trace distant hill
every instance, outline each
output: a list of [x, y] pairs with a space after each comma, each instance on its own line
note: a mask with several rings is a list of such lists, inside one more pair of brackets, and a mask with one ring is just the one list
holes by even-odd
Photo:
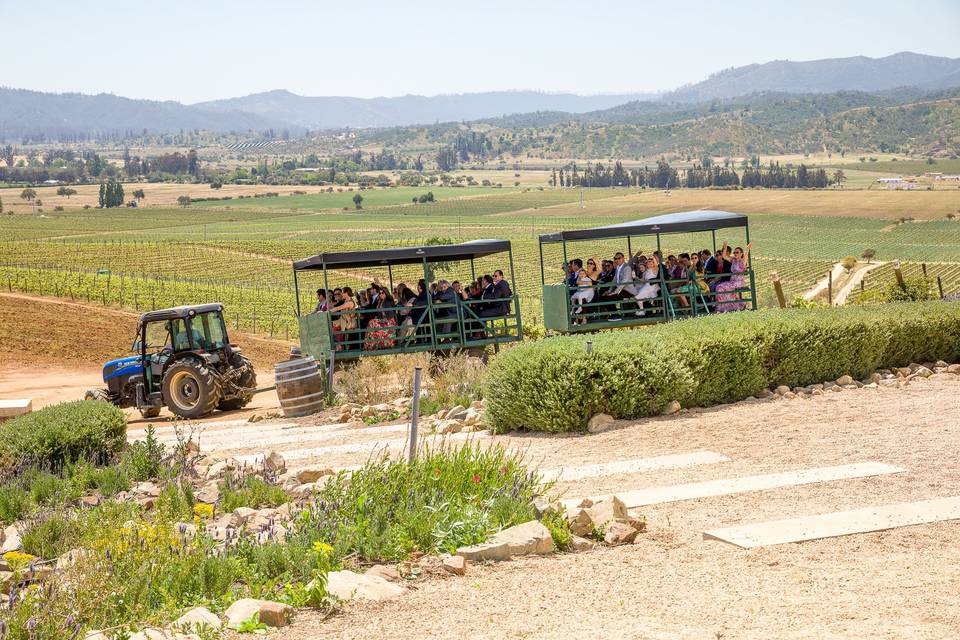
[[696, 102], [735, 97], [763, 91], [798, 93], [816, 93], [848, 90], [879, 91], [908, 86], [931, 90], [960, 86], [960, 59], [931, 56], [909, 52], [902, 52], [881, 58], [870, 58], [861, 56], [800, 62], [780, 60], [734, 68], [719, 72], [698, 83], [679, 88], [664, 95], [663, 99], [668, 102]]
[[242, 97], [199, 103], [193, 106], [214, 112], [241, 111], [312, 129], [387, 127], [482, 119], [510, 114], [549, 110], [573, 113], [580, 113], [603, 109], [634, 100], [655, 98], [653, 94], [600, 95], [584, 96], [565, 93], [547, 93], [532, 91], [506, 91], [428, 96], [411, 95], [396, 97], [365, 98], [342, 97], [309, 97], [297, 95], [285, 90], [277, 90]]
[[129, 99], [109, 94], [87, 95], [74, 93], [56, 94], [0, 87], [0, 140], [38, 139], [42, 136], [49, 140], [113, 137], [130, 132], [140, 133], [145, 129], [151, 133], [164, 133], [198, 129], [221, 132], [232, 131], [262, 131], [278, 124], [258, 115], [233, 111], [216, 113], [170, 101], [165, 102]]

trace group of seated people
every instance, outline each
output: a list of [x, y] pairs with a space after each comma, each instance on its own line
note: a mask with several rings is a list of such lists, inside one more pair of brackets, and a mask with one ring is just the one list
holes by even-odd
[[600, 260], [595, 256], [587, 260], [586, 266], [580, 258], [567, 262], [564, 282], [571, 291], [572, 314], [576, 323], [583, 324], [605, 318], [609, 321], [619, 321], [632, 312], [637, 317], [644, 317], [649, 310], [657, 316], [665, 311], [665, 297], [661, 298], [661, 285], [665, 283], [671, 295], [673, 304], [681, 308], [689, 308], [692, 300], [699, 301], [699, 312], [726, 312], [744, 310], [747, 303], [741, 299], [739, 291], [745, 287], [751, 244], [733, 249], [725, 242], [721, 250], [714, 255], [708, 248], [697, 252], [668, 255], [665, 261], [658, 250], [649, 257], [638, 251], [628, 262], [623, 253], [617, 251], [612, 260]]
[[430, 324], [428, 315], [431, 307], [436, 321], [436, 339], [440, 342], [451, 342], [460, 333], [457, 325], [458, 309], [464, 319], [464, 331], [471, 339], [481, 339], [489, 335], [489, 329], [483, 319], [508, 316], [511, 312], [510, 300], [513, 294], [501, 270], [495, 270], [492, 275], [486, 275], [464, 288], [459, 280], [450, 281], [442, 279], [428, 285], [423, 278], [419, 280], [415, 291], [402, 281], [391, 290], [376, 279], [366, 289], [355, 292], [348, 286], [331, 290], [318, 289], [315, 312], [330, 312], [338, 351], [363, 349], [368, 351], [394, 348], [399, 340], [424, 344], [430, 342]]

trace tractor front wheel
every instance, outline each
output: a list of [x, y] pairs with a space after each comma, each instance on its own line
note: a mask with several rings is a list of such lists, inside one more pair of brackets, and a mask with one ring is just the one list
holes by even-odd
[[84, 400], [91, 400], [107, 402], [113, 404], [113, 402], [107, 390], [105, 389], [90, 389], [85, 392]]
[[188, 419], [200, 418], [213, 412], [221, 398], [221, 389], [219, 380], [204, 364], [192, 359], [187, 359], [175, 363], [168, 368], [163, 377], [162, 392], [164, 403], [177, 416]]

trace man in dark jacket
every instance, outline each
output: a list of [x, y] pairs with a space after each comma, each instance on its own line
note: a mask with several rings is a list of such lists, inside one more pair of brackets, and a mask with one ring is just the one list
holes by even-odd
[[495, 303], [500, 309], [500, 315], [509, 315], [511, 311], [511, 305], [509, 300], [512, 296], [512, 292], [508, 283], [504, 278], [502, 270], [494, 270], [493, 277], [494, 292], [496, 296], [502, 302]]

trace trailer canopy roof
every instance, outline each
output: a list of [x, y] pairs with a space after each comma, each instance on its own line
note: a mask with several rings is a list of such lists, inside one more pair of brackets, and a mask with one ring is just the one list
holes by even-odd
[[510, 250], [510, 242], [505, 240], [485, 239], [450, 245], [432, 245], [417, 247], [408, 247], [362, 251], [322, 253], [293, 263], [294, 271], [317, 270], [333, 267], [342, 268], [384, 266], [404, 264], [419, 264], [425, 261], [429, 263], [463, 260], [470, 260]]
[[539, 236], [540, 244], [554, 243], [572, 240], [585, 240], [672, 233], [706, 231], [734, 227], [746, 227], [748, 218], [744, 215], [725, 211], [705, 210], [668, 214], [617, 224], [578, 230], [568, 230]]

